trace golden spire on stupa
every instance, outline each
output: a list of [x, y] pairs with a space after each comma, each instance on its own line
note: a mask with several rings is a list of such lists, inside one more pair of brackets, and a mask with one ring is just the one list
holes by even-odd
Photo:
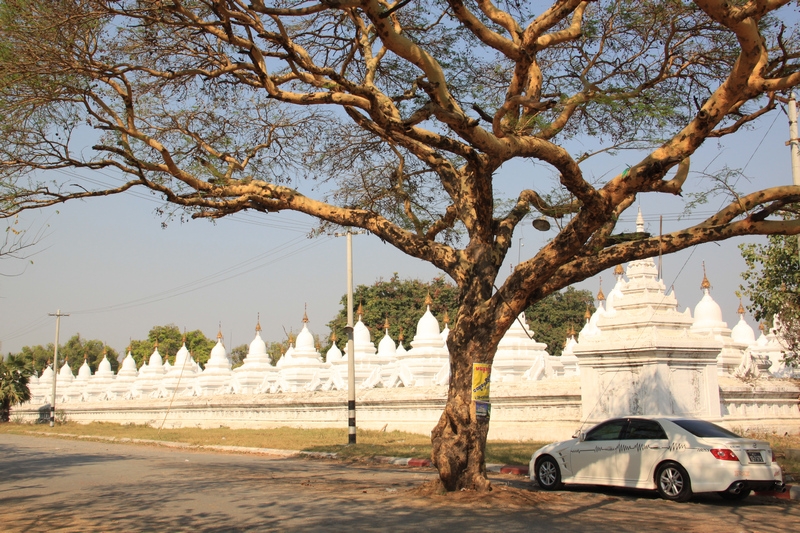
[[705, 264], [703, 260], [702, 266], [703, 270], [703, 279], [701, 283], [701, 290], [707, 290], [711, 288], [711, 286], [710, 282], [707, 277], [706, 272]]

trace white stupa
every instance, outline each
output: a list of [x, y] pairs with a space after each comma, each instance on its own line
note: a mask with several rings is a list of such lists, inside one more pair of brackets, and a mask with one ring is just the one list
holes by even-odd
[[365, 385], [374, 387], [377, 386], [383, 386], [383, 383], [389, 380], [397, 367], [397, 346], [389, 333], [390, 324], [387, 316], [384, 325], [384, 335], [378, 343], [378, 348], [377, 355], [379, 362], [380, 369], [378, 373], [379, 375], [380, 383], [369, 383], [378, 377], [373, 375], [372, 379], [368, 379]]
[[[363, 308], [360, 304], [357, 312], [358, 318], [353, 330], [355, 361], [355, 383], [358, 388], [369, 388], [382, 387], [384, 379], [390, 376], [383, 376], [383, 367], [394, 362], [395, 357], [391, 354], [392, 350], [386, 345], [389, 343], [394, 344], [390, 337], [384, 342], [383, 354], [378, 353], [372, 340], [370, 330], [363, 322]], [[388, 325], [384, 328], [388, 331]]]
[[157, 340], [154, 345], [154, 349], [146, 364], [143, 364], [131, 390], [132, 397], [156, 397], [160, 395], [161, 384], [166, 372], [163, 365], [163, 360], [158, 348]]
[[574, 349], [577, 344], [574, 329], [571, 329], [569, 336], [566, 340], [564, 348], [561, 355], [561, 362], [563, 366], [565, 376], [574, 376], [580, 374], [580, 368], [578, 359], [574, 354]]
[[212, 348], [210, 356], [203, 369], [197, 378], [196, 388], [199, 395], [204, 395], [227, 394], [231, 392], [230, 388], [230, 384], [232, 376], [232, 364], [227, 351], [223, 343], [223, 337], [220, 329], [217, 336], [217, 344]]
[[[627, 282], [619, 276], [612, 305], [613, 312], [608, 312], [600, 306], [580, 335], [572, 351], [579, 361], [584, 418], [592, 422], [614, 416], [635, 414], [692, 416], [720, 418], [720, 409], [716, 359], [721, 344], [710, 333], [692, 331], [693, 320], [689, 311], [679, 312], [674, 292], [667, 294], [662, 280], [658, 279], [658, 270], [651, 258], [628, 263]], [[643, 231], [643, 222], [637, 223], [637, 231]]]
[[35, 386], [31, 387], [31, 403], [38, 404], [43, 404], [50, 403], [52, 394], [53, 372], [50, 361], [48, 361], [47, 365], [42, 371]]
[[175, 363], [166, 372], [161, 382], [161, 395], [165, 397], [169, 397], [177, 395], [182, 396], [193, 395], [199, 369], [188, 349], [186, 346], [186, 338], [184, 334], [181, 348], [176, 352]]
[[326, 353], [325, 364], [327, 367], [327, 378], [320, 388], [323, 390], [346, 390], [348, 383], [347, 367], [344, 355], [337, 345], [337, 336], [333, 331], [330, 338], [331, 342], [331, 346]]
[[50, 403], [50, 398], [53, 393], [53, 368], [49, 360], [42, 371], [42, 375], [40, 376], [35, 388], [31, 388], [31, 402]]
[[126, 356], [109, 391], [109, 396], [111, 399], [118, 398], [133, 398], [133, 387], [138, 375], [138, 371], [136, 362], [132, 355], [131, 348], [128, 346], [128, 351]]
[[112, 369], [111, 364], [107, 357], [107, 350], [104, 346], [103, 354], [103, 358], [100, 362], [96, 373], [92, 377], [87, 391], [89, 399], [96, 400], [105, 400], [109, 397], [108, 393], [116, 377]]
[[271, 360], [267, 351], [266, 344], [261, 336], [260, 319], [257, 323], [255, 337], [250, 343], [248, 353], [241, 366], [233, 370], [232, 386], [237, 394], [252, 394], [264, 381], [268, 375], [273, 377], [277, 375], [277, 369], [271, 364]]
[[303, 328], [296, 338], [294, 349], [284, 354], [283, 361], [278, 371], [277, 386], [281, 392], [295, 392], [303, 390], [319, 390], [325, 382], [323, 370], [325, 366], [321, 359], [321, 355], [315, 346], [314, 339], [308, 328], [308, 321], [307, 313], [303, 315]]
[[751, 346], [751, 351], [757, 360], [763, 361], [764, 367], [769, 360], [769, 372], [776, 377], [787, 378], [800, 377], [800, 369], [785, 366], [784, 357], [786, 347], [779, 334], [781, 326], [780, 318], [777, 314], [773, 319], [775, 325], [771, 328], [767, 328], [763, 323], [760, 327], [761, 333], [754, 346]]
[[694, 320], [691, 330], [697, 333], [705, 333], [710, 335], [720, 343], [720, 351], [717, 358], [718, 372], [722, 374], [732, 373], [741, 364], [744, 353], [749, 345], [737, 343], [732, 337], [731, 331], [723, 320], [720, 306], [715, 302], [710, 293], [711, 285], [706, 275], [704, 264], [703, 267], [703, 279], [701, 285], [703, 296], [694, 309]]
[[449, 381], [449, 353], [442, 339], [438, 321], [430, 311], [431, 299], [429, 295], [426, 299], [426, 311], [418, 322], [415, 336], [411, 343], [412, 348], [405, 353], [397, 353], [398, 364], [394, 372], [385, 385], [392, 387], [405, 386], [446, 385]]
[[[519, 314], [500, 341], [491, 368], [491, 381], [495, 383], [520, 381], [524, 379], [535, 380], [554, 375], [555, 371], [552, 365], [548, 365], [549, 355], [546, 351], [547, 344], [537, 342], [534, 338], [534, 332], [530, 330], [523, 312]], [[527, 372], [527, 377], [523, 377]]]
[[85, 354], [83, 363], [79, 369], [76, 377], [71, 387], [71, 395], [81, 401], [86, 401], [88, 398], [88, 390], [91, 378], [92, 378], [92, 372], [88, 362], [88, 354]]
[[58, 401], [66, 403], [78, 399], [82, 392], [72, 387], [75, 377], [66, 359], [65, 359], [64, 364], [59, 371], [57, 379], [57, 389], [56, 394]]

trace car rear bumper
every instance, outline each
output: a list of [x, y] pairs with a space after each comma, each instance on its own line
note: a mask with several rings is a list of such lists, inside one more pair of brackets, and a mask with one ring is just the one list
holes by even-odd
[[727, 490], [752, 490], [758, 492], [763, 491], [778, 492], [782, 492], [786, 489], [784, 483], [780, 481], [764, 481], [744, 480], [732, 483]]
[[716, 492], [727, 491], [737, 483], [743, 484], [742, 487], [754, 490], [774, 490], [775, 486], [783, 487], [783, 480], [780, 468], [777, 464], [759, 466], [749, 465], [743, 466], [735, 463], [731, 465], [721, 461], [711, 467], [707, 467], [699, 471], [694, 469], [689, 471], [693, 491], [697, 493], [704, 492]]

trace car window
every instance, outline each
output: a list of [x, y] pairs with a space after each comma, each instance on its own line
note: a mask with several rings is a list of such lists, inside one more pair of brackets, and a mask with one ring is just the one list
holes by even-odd
[[672, 422], [689, 432], [698, 437], [713, 438], [741, 438], [740, 436], [728, 430], [710, 422], [701, 420], [687, 419], [682, 419], [678, 420], [672, 420]]
[[589, 431], [586, 436], [585, 441], [618, 440], [622, 431], [627, 424], [627, 419], [617, 419], [605, 422]]
[[631, 419], [624, 439], [632, 440], [633, 439], [639, 440], [650, 439], [666, 439], [668, 438], [662, 427], [657, 421], [640, 419]]

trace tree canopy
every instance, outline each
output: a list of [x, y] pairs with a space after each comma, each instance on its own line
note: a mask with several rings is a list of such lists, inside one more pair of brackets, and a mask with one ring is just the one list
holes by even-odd
[[745, 283], [740, 287], [746, 297], [752, 302], [748, 307], [757, 320], [774, 324], [774, 317], [778, 315], [780, 326], [778, 332], [787, 347], [784, 357], [786, 363], [796, 366], [800, 363], [800, 260], [797, 237], [775, 236], [768, 236], [766, 244], [752, 243], [739, 245], [748, 269], [741, 274]]
[[[370, 329], [373, 341], [377, 342], [384, 336], [386, 322], [389, 326], [389, 336], [398, 343], [402, 334], [406, 348], [416, 333], [417, 324], [425, 311], [427, 298], [430, 297], [430, 309], [443, 327], [446, 315], [458, 309], [458, 289], [442, 277], [438, 277], [429, 282], [412, 279], [401, 279], [396, 272], [391, 279], [377, 281], [371, 285], [360, 285], [355, 288], [353, 300], [357, 308], [354, 312], [355, 320], [358, 320], [358, 309], [362, 314], [362, 322]], [[347, 295], [341, 298], [342, 307], [336, 317], [327, 324], [330, 331], [335, 334], [338, 341], [347, 340], [345, 328], [347, 324]], [[341, 350], [343, 345], [340, 341], [338, 344]]]
[[526, 310], [526, 319], [536, 341], [546, 343], [550, 354], [560, 356], [563, 350], [565, 342], [568, 337], [581, 329], [585, 322], [586, 311], [595, 312], [593, 293], [587, 290], [577, 290], [571, 286], [564, 290], [550, 294]]
[[[659, 236], [618, 234], [617, 222], [640, 194], [680, 195], [684, 187], [703, 188], [701, 179], [690, 172], [690, 159], [709, 140], [739, 134], [776, 109], [780, 96], [800, 84], [797, 8], [791, 0], [557, 0], [546, 2], [435, 0], [424, 2], [372, 0], [2, 0], [0, 10], [0, 216], [144, 187], [164, 199], [163, 216], [214, 219], [242, 211], [273, 213], [291, 209], [318, 218], [322, 227], [359, 227], [445, 272], [458, 287], [460, 297], [448, 343], [451, 361], [447, 406], [432, 434], [432, 458], [445, 489], [489, 489], [483, 456], [489, 420], [476, 418], [471, 396], [472, 363], [491, 363], [499, 340], [519, 313], [547, 295], [623, 262], [743, 235], [800, 233], [800, 221], [782, 218], [784, 207], [800, 200], [800, 186], [776, 186], [740, 193], [703, 221]], [[556, 235], [499, 284], [499, 273], [518, 225], [531, 215], [549, 217], [559, 228]], [[82, 179], [46, 171], [66, 168], [115, 170], [121, 181]], [[629, 167], [618, 165], [594, 179], [592, 167], [598, 153], [613, 156], [624, 149]], [[513, 191], [501, 196], [498, 177], [513, 162], [521, 177], [502, 183]]]
[[196, 362], [204, 364], [208, 361], [211, 352], [217, 341], [208, 338], [199, 330], [184, 333], [174, 324], [160, 326], [154, 326], [149, 332], [146, 340], [131, 340], [130, 349], [133, 357], [139, 365], [148, 360], [157, 346], [163, 360], [174, 362], [175, 355], [184, 343]]
[[[79, 333], [72, 336], [65, 344], [59, 344], [59, 367], [67, 361], [75, 374], [86, 359], [93, 374], [96, 371], [105, 354], [108, 359], [114, 372], [119, 368], [118, 352], [108, 347], [102, 341], [85, 339]], [[53, 362], [54, 350], [53, 342], [46, 345], [24, 346], [18, 354], [8, 354], [26, 361], [31, 365], [31, 369], [40, 374], [45, 367]]]

